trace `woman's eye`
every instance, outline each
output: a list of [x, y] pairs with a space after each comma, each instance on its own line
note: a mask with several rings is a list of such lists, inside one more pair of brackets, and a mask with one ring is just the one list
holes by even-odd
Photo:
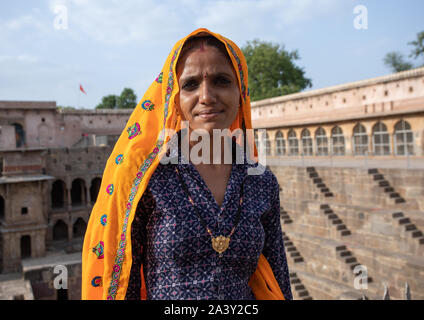
[[183, 84], [182, 89], [187, 90], [191, 90], [195, 88], [196, 88], [197, 84], [197, 82], [192, 80], [190, 81], [188, 81]]
[[215, 79], [216, 84], [223, 86], [226, 86], [230, 84], [231, 82], [232, 81], [224, 77], [219, 77]]

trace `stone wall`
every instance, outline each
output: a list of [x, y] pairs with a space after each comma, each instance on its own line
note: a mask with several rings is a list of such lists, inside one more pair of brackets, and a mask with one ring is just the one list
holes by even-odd
[[[424, 299], [424, 205], [422, 201], [424, 193], [424, 170], [392, 169], [377, 169], [324, 167], [280, 166], [270, 166], [281, 186], [282, 227], [286, 238], [286, 250], [289, 261], [290, 272], [296, 274], [313, 299], [329, 299], [360, 298], [364, 295], [371, 299], [382, 299], [384, 292], [384, 284], [388, 286], [391, 297], [395, 299], [403, 299], [403, 293], [406, 281], [410, 286], [413, 299]], [[354, 269], [357, 265], [365, 266], [369, 279], [367, 289], [355, 289], [354, 283], [355, 279]], [[389, 182], [389, 186], [378, 186], [383, 181]], [[385, 192], [385, 188], [394, 188], [389, 192]], [[397, 202], [396, 198], [405, 200]]]

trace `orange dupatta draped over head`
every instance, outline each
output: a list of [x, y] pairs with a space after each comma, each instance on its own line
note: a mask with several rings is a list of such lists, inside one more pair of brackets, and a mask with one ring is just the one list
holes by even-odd
[[[82, 256], [82, 299], [94, 299], [121, 300], [125, 298], [132, 264], [131, 227], [137, 205], [148, 184], [150, 178], [158, 165], [161, 156], [166, 150], [165, 144], [171, 136], [163, 129], [180, 130], [181, 119], [177, 112], [174, 100], [179, 91], [176, 75], [176, 64], [182, 47], [187, 39], [200, 33], [208, 33], [224, 43], [237, 75], [242, 101], [238, 114], [230, 129], [234, 130], [240, 128], [252, 129], [250, 98], [248, 92], [247, 66], [244, 56], [238, 46], [228, 39], [201, 27], [175, 44], [159, 75], [149, 88], [132, 113], [106, 164], [99, 193], [90, 217], [84, 241]], [[284, 299], [283, 295], [268, 263], [262, 254], [258, 262], [258, 266], [249, 283], [257, 299]], [[145, 284], [142, 276], [142, 290], [145, 297]]]

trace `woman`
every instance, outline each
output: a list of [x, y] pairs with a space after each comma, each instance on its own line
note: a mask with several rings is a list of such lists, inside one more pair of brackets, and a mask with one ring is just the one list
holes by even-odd
[[[174, 46], [161, 72], [133, 112], [107, 163], [99, 195], [90, 218], [83, 249], [82, 299], [292, 299], [279, 217], [279, 190], [277, 180], [269, 170], [260, 175], [251, 175], [247, 156], [243, 156], [242, 163], [236, 159], [242, 148], [235, 142], [220, 145], [213, 138], [214, 129], [251, 129], [250, 100], [247, 88], [247, 66], [241, 50], [228, 39], [204, 29], [197, 29]], [[198, 151], [190, 137], [201, 132], [202, 142], [210, 140], [210, 144]], [[224, 161], [229, 150], [233, 151], [229, 161]]]

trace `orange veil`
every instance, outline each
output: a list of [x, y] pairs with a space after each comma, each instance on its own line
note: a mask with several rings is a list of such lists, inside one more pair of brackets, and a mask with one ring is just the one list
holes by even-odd
[[[200, 33], [210, 34], [224, 43], [237, 74], [242, 100], [242, 105], [236, 118], [230, 129], [234, 130], [243, 126], [247, 129], [251, 129], [251, 108], [248, 90], [247, 65], [241, 50], [231, 40], [201, 27], [175, 44], [162, 69], [132, 113], [108, 160], [105, 168], [99, 193], [88, 223], [82, 254], [82, 299], [109, 300], [121, 300], [125, 298], [132, 263], [131, 226], [137, 205], [143, 194], [150, 178], [158, 165], [160, 157], [166, 149], [165, 144], [170, 138], [165, 128], [177, 131], [181, 129], [181, 119], [177, 114], [174, 99], [179, 90], [176, 74], [176, 64], [181, 48], [187, 39]], [[262, 254], [256, 270], [249, 283], [257, 299], [278, 300], [284, 299], [283, 295], [268, 263]], [[145, 284], [142, 276], [142, 297], [145, 296]]]

